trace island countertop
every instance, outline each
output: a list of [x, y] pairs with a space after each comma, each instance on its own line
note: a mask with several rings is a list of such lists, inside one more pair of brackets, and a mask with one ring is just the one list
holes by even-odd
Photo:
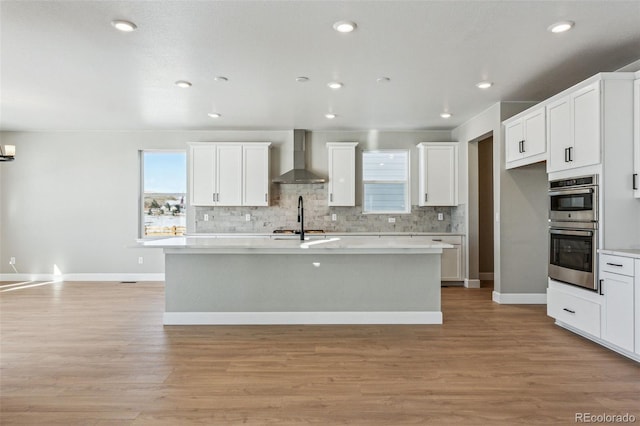
[[399, 236], [382, 238], [375, 236], [360, 236], [356, 237], [312, 235], [301, 241], [298, 235], [269, 235], [261, 236], [226, 235], [222, 236], [198, 236], [176, 237], [142, 242], [140, 246], [148, 248], [162, 248], [167, 253], [181, 254], [198, 253], [257, 254], [341, 254], [345, 253], [360, 254], [409, 253], [440, 254], [444, 248], [450, 248], [454, 246], [444, 243], [435, 243], [429, 238], [421, 236]]

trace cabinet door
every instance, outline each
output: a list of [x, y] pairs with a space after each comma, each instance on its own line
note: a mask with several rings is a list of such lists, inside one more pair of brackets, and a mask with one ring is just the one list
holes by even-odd
[[640, 355], [640, 259], [635, 259], [635, 284], [634, 286], [635, 300], [635, 352]]
[[601, 158], [600, 107], [601, 103], [600, 98], [600, 81], [593, 84], [578, 91], [572, 95], [573, 134], [574, 148], [570, 154], [570, 161], [571, 167], [580, 167], [590, 165], [599, 164]]
[[522, 118], [524, 129], [524, 141], [522, 144], [523, 157], [530, 157], [546, 153], [546, 137], [545, 114], [545, 108], [541, 108]]
[[458, 166], [457, 149], [457, 144], [433, 143], [425, 143], [421, 145], [420, 156], [420, 183], [419, 206], [452, 206], [457, 205], [457, 170]]
[[601, 278], [602, 293], [604, 293], [605, 305], [605, 311], [602, 338], [607, 341], [629, 351], [634, 351], [634, 281], [633, 277], [603, 272]]
[[522, 142], [524, 139], [524, 122], [520, 119], [512, 123], [509, 123], [505, 128], [506, 152], [506, 162], [508, 163], [522, 158]]
[[462, 263], [461, 258], [461, 246], [454, 246], [454, 248], [444, 248], [441, 258], [441, 279], [444, 281], [461, 281], [462, 279], [461, 267]]
[[328, 194], [328, 206], [355, 206], [355, 144], [348, 144], [348, 146], [339, 146], [344, 144], [328, 144], [328, 167], [329, 171]]
[[216, 155], [217, 200], [216, 206], [240, 206], [242, 202], [242, 144], [217, 144]]
[[244, 187], [243, 194], [243, 206], [268, 206], [269, 202], [269, 147], [266, 145], [243, 145], [243, 166], [244, 171], [243, 182]]
[[215, 205], [216, 181], [216, 150], [215, 145], [208, 144], [206, 145], [190, 145], [189, 150], [190, 176], [190, 204], [194, 206], [210, 206]]
[[634, 169], [632, 178], [634, 186], [634, 194], [636, 198], [640, 198], [640, 79], [634, 81], [634, 112], [633, 110], [634, 118], [633, 117], [634, 125]]
[[549, 154], [548, 157], [547, 172], [553, 172], [567, 169], [570, 167], [569, 158], [569, 150], [573, 148], [573, 139], [571, 119], [571, 102], [569, 97], [565, 97], [552, 103], [547, 106], [547, 138]]

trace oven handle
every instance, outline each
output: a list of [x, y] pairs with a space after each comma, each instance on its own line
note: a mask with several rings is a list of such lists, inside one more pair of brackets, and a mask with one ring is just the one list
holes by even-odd
[[594, 235], [594, 231], [571, 230], [559, 229], [551, 229], [548, 231], [552, 234], [564, 235], [581, 236], [590, 237]]
[[587, 188], [585, 189], [566, 190], [560, 191], [549, 191], [549, 196], [571, 195], [586, 194], [590, 194], [594, 193], [594, 189], [592, 188]]

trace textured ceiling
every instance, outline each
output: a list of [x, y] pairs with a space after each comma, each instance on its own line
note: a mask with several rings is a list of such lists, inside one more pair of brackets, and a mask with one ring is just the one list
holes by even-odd
[[[171, 129], [447, 129], [459, 125], [498, 101], [540, 101], [600, 71], [613, 71], [640, 58], [640, 1], [160, 1], [1, 1], [0, 6], [1, 65], [0, 84], [0, 130]], [[551, 23], [568, 18], [576, 22], [574, 30], [557, 36], [546, 30]], [[359, 27], [351, 34], [339, 34], [332, 29], [333, 22], [346, 19], [356, 21]], [[116, 18], [136, 22], [138, 30], [129, 34], [116, 31], [109, 23]], [[474, 84], [485, 79], [496, 83], [490, 90], [480, 91]], [[345, 87], [335, 92], [326, 86], [331, 79], [343, 82]], [[173, 84], [181, 79], [193, 82], [191, 89], [180, 89]], [[446, 121], [438, 115], [445, 109], [454, 115]], [[223, 114], [218, 120], [206, 116], [211, 110]], [[329, 110], [339, 116], [332, 121], [323, 117]], [[392, 79], [386, 84], [375, 83], [381, 75]], [[297, 75], [310, 77], [307, 83], [295, 82]], [[227, 76], [227, 83], [215, 81], [214, 76]]]

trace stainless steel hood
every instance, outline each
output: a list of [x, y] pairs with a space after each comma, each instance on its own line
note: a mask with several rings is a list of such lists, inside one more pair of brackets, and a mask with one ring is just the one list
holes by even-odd
[[293, 134], [294, 155], [293, 162], [293, 169], [279, 176], [272, 181], [273, 183], [288, 184], [306, 184], [323, 183], [327, 180], [305, 169], [305, 157], [306, 131], [302, 129], [294, 129]]

